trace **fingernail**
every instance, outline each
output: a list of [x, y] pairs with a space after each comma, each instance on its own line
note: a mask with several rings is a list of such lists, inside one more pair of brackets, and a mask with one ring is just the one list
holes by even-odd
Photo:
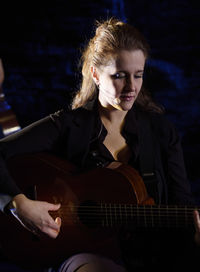
[[61, 223], [61, 218], [59, 217], [58, 216], [55, 220], [55, 221], [60, 227]]

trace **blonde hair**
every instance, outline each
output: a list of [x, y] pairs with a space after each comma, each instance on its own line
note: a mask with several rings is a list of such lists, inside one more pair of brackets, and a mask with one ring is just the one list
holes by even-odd
[[[91, 67], [95, 67], [98, 68], [107, 64], [111, 57], [115, 57], [119, 50], [142, 50], [143, 53], [146, 59], [149, 53], [149, 46], [142, 34], [134, 27], [128, 24], [113, 18], [110, 19], [102, 22], [97, 22], [97, 26], [95, 34], [93, 38], [91, 39], [83, 52], [81, 59], [82, 65], [82, 80], [80, 89], [77, 93], [72, 103], [72, 109], [75, 109], [85, 105], [88, 101], [93, 100], [97, 92], [97, 88], [93, 80], [91, 72]], [[137, 98], [138, 103], [142, 105], [146, 105], [149, 96], [142, 92]]]

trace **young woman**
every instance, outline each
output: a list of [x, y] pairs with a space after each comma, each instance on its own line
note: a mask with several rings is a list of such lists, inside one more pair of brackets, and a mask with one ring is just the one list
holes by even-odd
[[[145, 65], [148, 55], [149, 47], [141, 33], [132, 26], [113, 18], [98, 24], [95, 35], [89, 42], [82, 56], [82, 85], [74, 99], [70, 110], [62, 110], [43, 119], [31, 125], [17, 133], [2, 140], [0, 144], [1, 158], [0, 180], [1, 206], [3, 211], [10, 210], [19, 222], [35, 234], [40, 235], [44, 234], [52, 238], [57, 238], [62, 227], [62, 218], [58, 217], [54, 220], [50, 215], [49, 211], [58, 211], [61, 205], [30, 199], [20, 190], [11, 177], [6, 167], [6, 161], [14, 155], [45, 151], [55, 153], [78, 166], [85, 169], [104, 166], [113, 161], [118, 161], [129, 165], [138, 170], [143, 177], [148, 179], [146, 184], [149, 195], [154, 198], [157, 204], [164, 204], [189, 205], [193, 203], [189, 184], [186, 177], [182, 152], [179, 137], [173, 125], [165, 118], [162, 108], [155, 104], [143, 87], [143, 78]], [[58, 271], [126, 271], [120, 260], [113, 260], [87, 252], [79, 252], [65, 261]], [[200, 239], [200, 221], [198, 212], [194, 210], [194, 222], [196, 229], [195, 239], [197, 243]]]

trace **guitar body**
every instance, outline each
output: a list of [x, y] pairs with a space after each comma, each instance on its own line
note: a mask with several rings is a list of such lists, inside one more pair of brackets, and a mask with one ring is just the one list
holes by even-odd
[[[46, 153], [27, 155], [10, 160], [8, 164], [9, 169], [16, 182], [23, 192], [32, 192], [35, 199], [55, 203], [61, 203], [61, 207], [59, 211], [51, 214], [55, 219], [58, 215], [62, 220], [61, 232], [56, 239], [46, 239], [37, 237], [27, 230], [12, 216], [8, 216], [2, 213], [0, 214], [1, 220], [0, 229], [1, 233], [0, 238], [0, 243], [6, 257], [17, 263], [32, 267], [47, 266], [54, 265], [64, 260], [71, 255], [82, 252], [92, 252], [106, 255], [114, 258], [119, 254], [117, 242], [117, 234], [119, 227], [110, 225], [106, 228], [107, 223], [106, 218], [101, 218], [100, 203], [109, 203], [109, 205], [118, 203], [122, 204], [153, 204], [153, 200], [149, 198], [142, 180], [136, 171], [127, 165], [118, 163], [114, 163], [108, 168], [99, 168], [81, 173], [77, 173], [75, 167], [64, 160]], [[100, 227], [101, 220], [105, 226]], [[88, 216], [92, 213], [92, 217]]]

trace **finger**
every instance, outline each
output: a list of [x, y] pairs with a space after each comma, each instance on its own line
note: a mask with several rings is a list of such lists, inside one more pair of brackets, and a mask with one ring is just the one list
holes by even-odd
[[200, 232], [200, 219], [199, 212], [196, 210], [194, 210], [193, 214], [194, 218], [195, 228], [197, 232]]
[[48, 221], [47, 219], [46, 222], [40, 227], [39, 228], [39, 233], [43, 236], [48, 236], [52, 238], [56, 238], [60, 231], [60, 227], [53, 218], [49, 215]]
[[46, 238], [44, 237], [52, 238], [54, 239], [58, 236], [59, 232], [54, 230], [50, 228], [48, 230], [47, 228], [45, 232], [37, 231], [39, 232], [34, 232], [34, 234], [38, 235], [40, 237]]
[[51, 238], [56, 238], [58, 235], [60, 231], [61, 222], [61, 218], [59, 217], [58, 216], [55, 220], [55, 224], [56, 223], [58, 228], [57, 229], [53, 228], [50, 228], [47, 233]]
[[[46, 224], [48, 228], [50, 228], [54, 230], [55, 231], [59, 232], [60, 228], [60, 225], [59, 224], [61, 224], [61, 219], [60, 222], [58, 218], [57, 221], [55, 220], [50, 216], [50, 218], [47, 224]], [[58, 220], [58, 223], [57, 222]]]
[[51, 228], [47, 228], [45, 234], [49, 237], [54, 239], [58, 236], [59, 232], [60, 231]]

